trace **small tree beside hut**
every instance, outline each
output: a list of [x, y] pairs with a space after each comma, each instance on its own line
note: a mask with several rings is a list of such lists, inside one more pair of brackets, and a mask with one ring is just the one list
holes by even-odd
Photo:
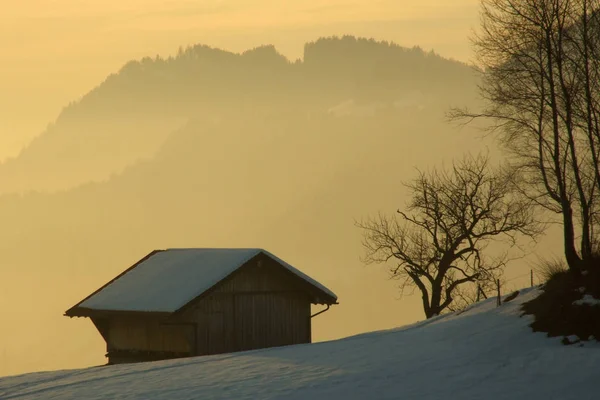
[[424, 314], [429, 318], [456, 307], [457, 303], [469, 298], [464, 290], [476, 291], [492, 284], [503, 270], [507, 260], [507, 251], [499, 255], [483, 254], [492, 240], [501, 240], [510, 247], [515, 247], [519, 236], [533, 237], [539, 233], [541, 228], [536, 222], [529, 202], [512, 190], [512, 177], [508, 170], [491, 168], [489, 156], [467, 156], [459, 162], [454, 162], [450, 170], [435, 169], [430, 172], [420, 172], [417, 178], [405, 185], [412, 195], [405, 210], [397, 210], [397, 216], [382, 215], [356, 224], [364, 232], [365, 263], [389, 264], [392, 277], [399, 280], [401, 292], [408, 287], [420, 290]]

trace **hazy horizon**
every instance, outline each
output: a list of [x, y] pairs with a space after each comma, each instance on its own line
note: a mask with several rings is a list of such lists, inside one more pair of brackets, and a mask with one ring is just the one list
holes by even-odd
[[[263, 247], [334, 290], [341, 303], [315, 320], [313, 340], [320, 341], [404, 325], [424, 318], [417, 295], [399, 300], [397, 282], [388, 280], [386, 267], [363, 265], [360, 233], [353, 221], [381, 212], [392, 213], [407, 201], [401, 182], [413, 178], [417, 169], [439, 167], [467, 151], [478, 152], [494, 145], [474, 125], [462, 129], [449, 125], [443, 116], [450, 106], [477, 106], [477, 77], [465, 63], [471, 59], [470, 30], [477, 26], [478, 0], [401, 2], [364, 0], [331, 2], [323, 0], [277, 4], [245, 0], [181, 1], [60, 1], [31, 0], [10, 4], [0, 17], [3, 72], [0, 76], [0, 183], [0, 271], [0, 314], [9, 328], [0, 332], [0, 375], [104, 364], [105, 343], [88, 318], [65, 318], [62, 313], [152, 250], [188, 247]], [[508, 267], [509, 289], [529, 284], [529, 269], [536, 256], [560, 253], [560, 237], [551, 232], [531, 257]], [[287, 64], [268, 46], [240, 56], [217, 50], [238, 53], [268, 44], [292, 62]], [[317, 40], [336, 35], [393, 42], [404, 48], [356, 38]], [[311, 43], [309, 59], [299, 63], [306, 43]], [[192, 47], [178, 56], [178, 49], [198, 44], [214, 48]]]
[[80, 0], [68, 2], [36, 0], [7, 3], [0, 18], [0, 44], [4, 50], [0, 56], [4, 71], [0, 76], [0, 87], [5, 95], [0, 98], [0, 161], [14, 156], [56, 118], [63, 107], [81, 97], [130, 60], [158, 55], [165, 57], [175, 54], [180, 46], [203, 44], [236, 52], [271, 43], [283, 54], [293, 60], [301, 57], [304, 43], [326, 36], [347, 34], [391, 41], [406, 47], [419, 46], [428, 51], [433, 49], [440, 55], [466, 62], [472, 57], [467, 35], [477, 24], [478, 0], [401, 2], [388, 1], [344, 0], [335, 2], [316, 0], [278, 3], [235, 0], [206, 0], [201, 5], [192, 1], [106, 1], [100, 3], [88, 0]]

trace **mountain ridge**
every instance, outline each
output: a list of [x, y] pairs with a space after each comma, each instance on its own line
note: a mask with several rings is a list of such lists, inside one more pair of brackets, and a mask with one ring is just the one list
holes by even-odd
[[419, 90], [427, 93], [434, 99], [450, 96], [441, 92], [453, 90], [457, 103], [467, 99], [466, 93], [474, 93], [475, 79], [473, 71], [463, 63], [446, 59], [418, 48], [408, 49], [394, 44], [350, 36], [323, 38], [306, 44], [304, 59], [291, 62], [270, 45], [262, 46], [237, 54], [203, 45], [191, 46], [166, 59], [148, 57], [128, 63], [78, 100], [65, 107], [56, 120], [15, 157], [0, 163], [1, 191], [5, 193], [33, 190], [49, 191], [65, 189], [91, 181], [104, 180], [140, 159], [152, 157], [172, 132], [182, 127], [191, 118], [206, 116], [216, 117], [233, 109], [243, 112], [271, 114], [299, 108], [307, 113], [321, 112], [350, 99], [359, 103], [394, 102], [399, 93]]

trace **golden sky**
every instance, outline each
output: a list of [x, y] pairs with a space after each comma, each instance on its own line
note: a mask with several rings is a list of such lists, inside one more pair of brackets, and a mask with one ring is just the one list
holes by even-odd
[[17, 154], [19, 150], [50, 123], [65, 105], [80, 97], [129, 60], [146, 56], [173, 54], [180, 45], [203, 43], [238, 52], [262, 44], [273, 44], [289, 58], [301, 58], [303, 44], [322, 35], [351, 34], [394, 41], [405, 46], [419, 45], [427, 50], [432, 49], [445, 56], [467, 61], [470, 57], [470, 48], [467, 38], [471, 28], [477, 25], [477, 0], [199, 0], [20, 0], [3, 3], [0, 19], [0, 132], [0, 160]]
[[[18, 155], [19, 150], [56, 118], [63, 107], [84, 95], [130, 60], [155, 55], [168, 56], [177, 52], [178, 47], [201, 43], [233, 51], [241, 51], [264, 44], [272, 44], [291, 60], [302, 57], [303, 44], [323, 36], [348, 34], [392, 41], [407, 47], [418, 46], [463, 61], [471, 59], [470, 31], [477, 26], [478, 0], [109, 0], [5, 0], [0, 15], [0, 160]], [[11, 344], [0, 348], [0, 375], [45, 369], [93, 365], [102, 361], [102, 341], [89, 320], [78, 319], [68, 320], [57, 313], [40, 316], [40, 325], [49, 330], [43, 338], [33, 330], [20, 330], [14, 321], [29, 321], [32, 316], [11, 305], [10, 301], [0, 306], [0, 316], [11, 321], [11, 328], [0, 333], [0, 342]], [[51, 268], [35, 265], [25, 271], [23, 260], [4, 260], [0, 252], [0, 272], [6, 272], [0, 281], [0, 302], [4, 293], [22, 299], [21, 307], [33, 298], [23, 287], [34, 293], [48, 290], [45, 278], [53, 275]], [[128, 249], [128, 253], [114, 256], [119, 262], [108, 272], [99, 268], [88, 272], [85, 278], [68, 282], [70, 294], [57, 293], [55, 298], [46, 300], [64, 311], [71, 306], [72, 298], [80, 299], [113, 277], [113, 270], [119, 272], [142, 255], [137, 249]], [[417, 298], [405, 303], [384, 303], [377, 310], [362, 313], [373, 319], [367, 323], [374, 329], [393, 326], [399, 319], [410, 322], [423, 317]], [[348, 277], [341, 277], [339, 282], [323, 281], [334, 288], [360, 286], [370, 278], [372, 297], [395, 300], [397, 289], [389, 282], [383, 269], [362, 269], [352, 275], [362, 277], [350, 283]], [[88, 249], [90, 254], [99, 251], [101, 240], [82, 239], [82, 243], [68, 244]], [[50, 353], [58, 350], [69, 353], [61, 358], [74, 357], [71, 363], [58, 365]], [[11, 283], [10, 273], [18, 269], [20, 264], [20, 277], [30, 274], [25, 282]], [[342, 335], [321, 330], [319, 321], [315, 327], [316, 338], [324, 338]], [[70, 329], [89, 332], [87, 336], [65, 337], [64, 332]], [[350, 299], [343, 299], [348, 308], [368, 307]], [[18, 228], [24, 221], [12, 221], [17, 232], [4, 230], [4, 234], [18, 236]], [[64, 260], [65, 269], [85, 260]], [[349, 216], [342, 229], [354, 229]], [[48, 327], [60, 318], [60, 331]], [[369, 214], [372, 210], [361, 210], [349, 215]], [[402, 313], [391, 315], [390, 308], [396, 310], [402, 306]], [[221, 244], [225, 247], [232, 245], [228, 236]], [[176, 242], [173, 247], [197, 244]], [[29, 222], [37, 228], [35, 215]], [[156, 248], [164, 248], [168, 243], [160, 242]], [[339, 238], [341, 248], [348, 245]], [[28, 236], [21, 239], [27, 244]]]

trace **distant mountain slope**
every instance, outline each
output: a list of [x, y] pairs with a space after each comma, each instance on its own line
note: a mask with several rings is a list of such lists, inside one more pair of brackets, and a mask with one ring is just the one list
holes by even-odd
[[[11, 343], [0, 354], [0, 370], [15, 372], [103, 363], [103, 344], [90, 323], [61, 316], [66, 309], [154, 248], [175, 247], [259, 247], [269, 249], [318, 280], [331, 284], [342, 304], [314, 323], [314, 340], [324, 340], [413, 320], [419, 312], [418, 299], [396, 302], [397, 292], [382, 268], [365, 268], [360, 262], [360, 235], [352, 220], [381, 211], [392, 212], [405, 201], [400, 181], [412, 177], [415, 167], [426, 168], [469, 150], [478, 150], [484, 145], [471, 134], [454, 131], [442, 118], [450, 103], [458, 105], [474, 99], [474, 80], [468, 67], [420, 52], [367, 41], [366, 46], [382, 46], [382, 54], [398, 52], [398, 69], [405, 55], [446, 66], [455, 73], [411, 81], [385, 84], [378, 81], [379, 72], [355, 74], [340, 80], [333, 69], [316, 68], [311, 73], [307, 66], [331, 56], [308, 55], [309, 62], [289, 63], [269, 47], [238, 55], [202, 47], [187, 50], [172, 60], [135, 62], [64, 112], [50, 132], [13, 162], [0, 166], [1, 189], [36, 189], [40, 192], [0, 195], [0, 269], [0, 311], [6, 324], [20, 329], [0, 330], [0, 343]], [[348, 38], [323, 40], [308, 46], [344, 45], [363, 47], [363, 42]], [[372, 70], [392, 68], [374, 58], [371, 63]], [[270, 70], [262, 67], [253, 57], [269, 59]], [[375, 82], [372, 86], [355, 83], [366, 76]], [[36, 311], [35, 319], [15, 306]]]
[[[389, 325], [391, 321], [409, 321], [420, 312], [416, 301], [411, 312], [399, 312], [400, 307], [411, 310], [411, 299], [396, 303], [396, 287], [385, 279], [384, 269], [363, 267], [358, 259], [361, 252], [359, 233], [353, 226], [353, 219], [381, 211], [391, 212], [404, 203], [401, 181], [412, 176], [415, 167], [428, 168], [464, 151], [479, 149], [481, 142], [472, 140], [472, 135], [453, 131], [443, 122], [443, 106], [421, 110], [380, 111], [377, 117], [337, 116], [325, 112], [309, 116], [302, 111], [291, 111], [264, 118], [240, 118], [237, 111], [216, 120], [199, 117], [173, 133], [152, 159], [140, 162], [103, 182], [86, 184], [62, 192], [0, 195], [0, 263], [5, 279], [0, 280], [0, 310], [7, 325], [19, 326], [19, 330], [0, 330], [0, 343], [13, 343], [17, 334], [21, 345], [8, 347], [5, 366], [12, 371], [26, 371], [27, 353], [40, 358], [35, 365], [72, 366], [75, 359], [95, 364], [103, 361], [103, 345], [91, 324], [62, 317], [65, 310], [154, 248], [183, 247], [261, 247], [274, 252], [311, 276], [332, 286], [342, 304], [314, 324], [316, 341]], [[36, 310], [36, 319], [16, 311], [13, 305]], [[61, 351], [50, 356], [48, 343], [59, 343]]]
[[48, 128], [16, 157], [0, 164], [0, 193], [19, 192], [32, 190], [53, 191], [66, 189], [83, 183], [105, 179], [142, 159], [152, 157], [172, 132], [183, 126], [191, 119], [206, 118], [217, 119], [224, 114], [238, 113], [240, 119], [266, 117], [291, 110], [303, 112], [307, 115], [323, 112], [351, 100], [357, 104], [405, 104], [408, 96], [425, 98], [428, 102], [447, 105], [450, 100], [459, 105], [474, 100], [476, 78], [472, 70], [464, 64], [444, 59], [416, 48], [408, 49], [392, 44], [347, 36], [342, 38], [325, 38], [306, 44], [303, 61], [290, 62], [271, 46], [264, 46], [237, 54], [199, 45], [182, 50], [175, 57], [150, 59], [130, 62], [81, 99], [69, 105]]
[[230, 354], [158, 362], [31, 374], [0, 378], [0, 397], [4, 399], [36, 399], [40, 398], [93, 399], [120, 397], [149, 400], [201, 398], [220, 399], [397, 399], [414, 400], [439, 399], [541, 400], [550, 399], [575, 400], [594, 399], [597, 395], [597, 367], [600, 362], [600, 352], [597, 344], [586, 343], [585, 347], [562, 346], [557, 338], [549, 339], [543, 334], [530, 332], [528, 316], [520, 318], [520, 304], [540, 293], [535, 289], [527, 289], [511, 302], [496, 308], [495, 299], [490, 299], [476, 305], [462, 314], [450, 314], [402, 328], [365, 334], [335, 341]]

